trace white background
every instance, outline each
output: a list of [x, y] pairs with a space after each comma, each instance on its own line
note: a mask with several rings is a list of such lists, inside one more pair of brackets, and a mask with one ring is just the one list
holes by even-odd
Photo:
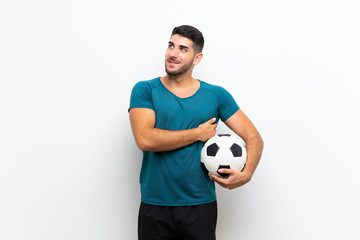
[[[219, 216], [217, 236], [222, 240], [238, 239], [247, 240], [360, 239], [359, 148], [360, 70], [360, 3], [356, 0], [273, 0], [214, 1], [76, 0], [51, 1], [39, 0], [2, 0], [0, 6], [0, 240], [99, 240], [136, 239], [139, 192], [138, 178], [142, 153], [136, 148], [130, 128], [127, 111], [131, 89], [136, 82], [164, 75], [164, 55], [172, 28], [184, 24], [194, 25], [203, 32], [205, 38], [204, 59], [196, 68], [194, 76], [210, 83], [221, 85], [230, 91], [244, 112], [249, 116], [264, 138], [265, 146], [262, 160], [251, 182], [244, 187], [231, 191], [218, 188]], [[224, 125], [220, 125], [217, 132], [228, 132]]]

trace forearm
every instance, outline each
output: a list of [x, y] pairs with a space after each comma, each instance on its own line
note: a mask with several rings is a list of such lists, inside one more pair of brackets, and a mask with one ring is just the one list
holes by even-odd
[[130, 121], [135, 140], [139, 148], [144, 151], [169, 151], [184, 147], [198, 141], [204, 142], [215, 135], [216, 129], [217, 124], [215, 123], [216, 119], [213, 118], [195, 128], [184, 130], [174, 130], [174, 131], [155, 128], [155, 124], [156, 120], [154, 111], [150, 109], [136, 108], [130, 109]]
[[246, 142], [247, 158], [246, 164], [244, 169], [243, 172], [248, 174], [252, 176], [260, 160], [262, 153], [264, 143], [260, 135], [258, 134], [254, 134], [254, 135], [249, 137]]
[[245, 173], [250, 177], [252, 176], [260, 160], [264, 143], [262, 139], [260, 134], [252, 123], [244, 113], [239, 109], [237, 113], [236, 113], [225, 122], [225, 124], [245, 141], [246, 145], [247, 155], [247, 159], [245, 167], [243, 171]]
[[151, 128], [144, 132], [143, 135], [138, 138], [137, 144], [140, 149], [144, 151], [169, 151], [181, 148], [200, 140], [197, 128], [192, 129], [175, 131], [172, 131], [155, 128]]

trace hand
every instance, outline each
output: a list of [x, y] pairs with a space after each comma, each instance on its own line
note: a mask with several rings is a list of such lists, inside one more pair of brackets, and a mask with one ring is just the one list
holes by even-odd
[[221, 173], [230, 175], [226, 178], [223, 178], [219, 176], [213, 175], [210, 177], [221, 186], [230, 190], [241, 186], [247, 183], [251, 180], [252, 175], [246, 172], [242, 172], [238, 170], [230, 169], [223, 169], [225, 168], [217, 170]]
[[215, 123], [216, 119], [217, 118], [211, 118], [211, 119], [204, 123], [199, 125], [197, 128], [199, 132], [199, 140], [203, 142], [205, 142], [216, 134], [216, 130], [217, 124]]

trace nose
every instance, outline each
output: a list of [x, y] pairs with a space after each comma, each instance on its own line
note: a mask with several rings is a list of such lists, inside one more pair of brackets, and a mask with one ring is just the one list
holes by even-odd
[[170, 57], [175, 58], [177, 58], [179, 54], [179, 49], [177, 48], [174, 48], [170, 49]]

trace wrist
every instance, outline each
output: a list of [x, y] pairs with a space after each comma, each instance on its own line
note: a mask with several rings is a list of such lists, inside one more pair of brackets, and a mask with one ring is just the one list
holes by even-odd
[[195, 142], [200, 141], [201, 141], [201, 138], [200, 131], [199, 127], [198, 127], [191, 129], [192, 133], [191, 131], [191, 136], [192, 136]]

